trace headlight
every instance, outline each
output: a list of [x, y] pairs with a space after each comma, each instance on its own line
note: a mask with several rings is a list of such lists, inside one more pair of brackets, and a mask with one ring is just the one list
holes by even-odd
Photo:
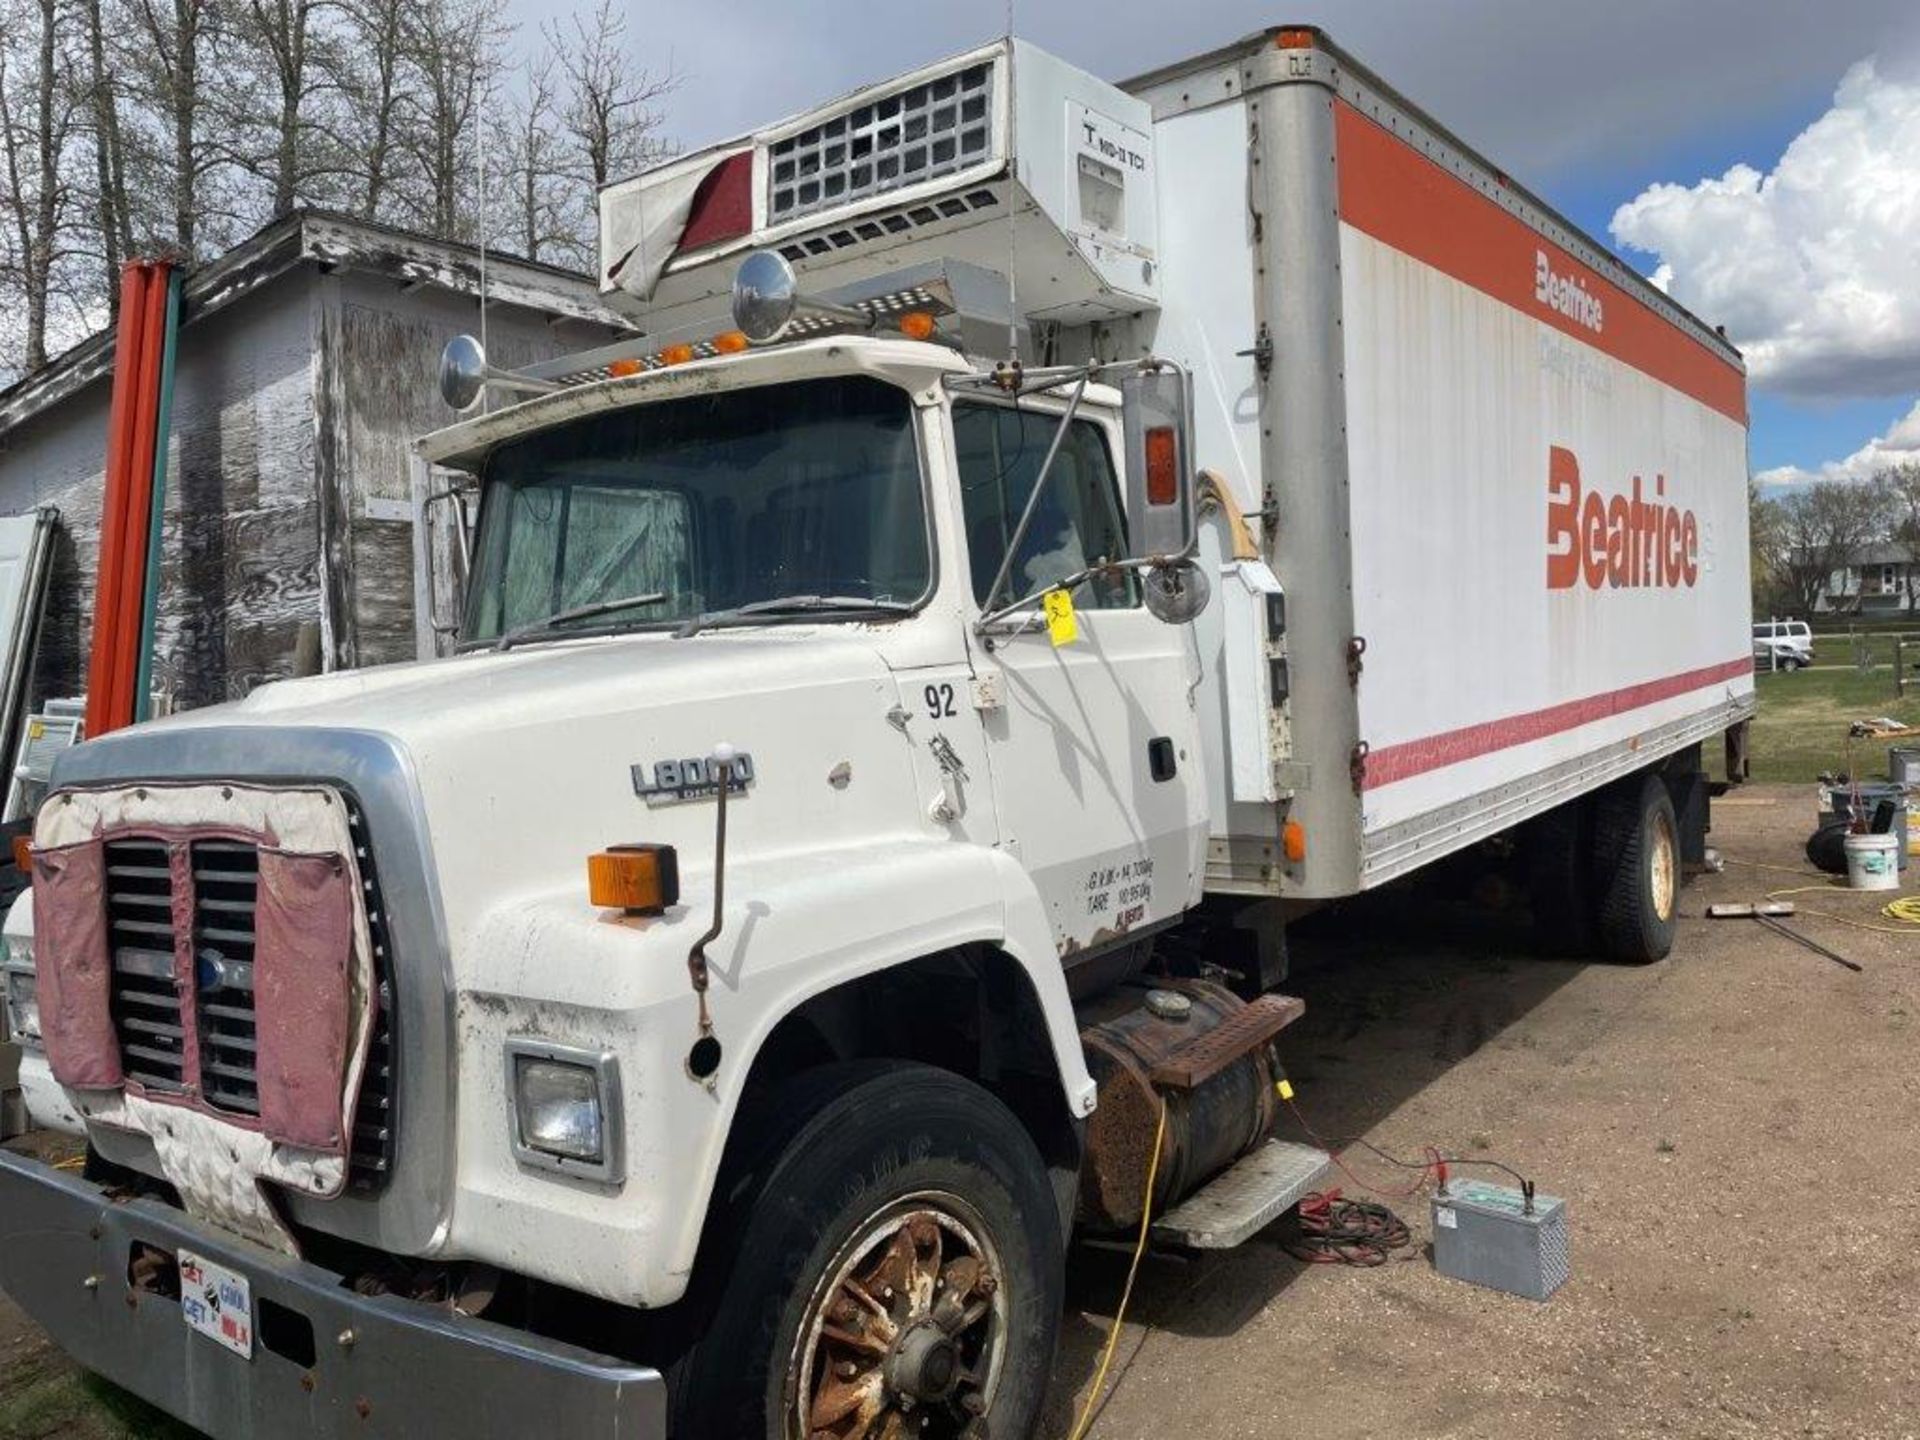
[[31, 951], [19, 942], [8, 941], [4, 983], [6, 1031], [15, 1040], [38, 1042], [42, 1037], [36, 978], [32, 965]]
[[608, 1053], [513, 1039], [506, 1045], [513, 1152], [525, 1163], [613, 1183], [620, 1181], [620, 1118], [617, 1061]]

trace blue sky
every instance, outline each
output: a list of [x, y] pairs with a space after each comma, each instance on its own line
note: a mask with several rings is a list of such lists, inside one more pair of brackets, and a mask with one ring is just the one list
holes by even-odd
[[[1644, 227], [1661, 253], [1621, 250], [1643, 272], [1665, 259], [1673, 268], [1672, 292], [1712, 322], [1725, 322], [1751, 357], [1753, 467], [1793, 480], [1849, 456], [1904, 418], [1920, 427], [1920, 127], [1920, 4], [1915, 0], [1612, 0], [1602, 5], [1513, 0], [1309, 0], [1278, 6], [1259, 0], [1102, 0], [1098, 7], [1060, 0], [1014, 0], [1018, 33], [1096, 74], [1118, 80], [1280, 23], [1322, 23], [1342, 45], [1606, 244], [1617, 209], [1659, 185], [1678, 188]], [[668, 133], [690, 149], [741, 133], [860, 85], [994, 37], [1006, 26], [1006, 0], [630, 0], [628, 27], [643, 63], [686, 77], [665, 108]], [[1875, 230], [1848, 206], [1851, 190], [1886, 192], [1876, 244], [1846, 254], [1848, 233]], [[1737, 164], [1759, 173], [1732, 213], [1714, 197], [1715, 182]], [[1872, 59], [1880, 69], [1843, 115], [1835, 92], [1854, 67]], [[1773, 184], [1784, 152], [1811, 127], [1823, 126], [1820, 146], [1801, 139], [1797, 183]], [[526, 32], [552, 11], [552, 0], [508, 0]], [[1878, 301], [1876, 325], [1849, 327], [1848, 303]], [[1807, 316], [1834, 318], [1824, 331], [1808, 335]], [[1770, 244], [1751, 244], [1758, 225]]]
[[[1682, 183], [1721, 174], [1738, 162], [1769, 171], [1794, 137], [1828, 108], [1837, 71], [1812, 93], [1780, 103], [1757, 104], [1751, 113], [1708, 124], [1657, 149], [1575, 165], [1530, 183], [1590, 235], [1613, 248], [1644, 274], [1651, 270], [1651, 257], [1613, 244], [1608, 227], [1617, 207], [1650, 185], [1668, 181]], [[1756, 386], [1750, 392], [1750, 462], [1756, 472], [1791, 466], [1811, 469], [1855, 450], [1867, 437], [1883, 434], [1913, 407], [1914, 394], [1900, 393], [1877, 397], [1789, 398]]]

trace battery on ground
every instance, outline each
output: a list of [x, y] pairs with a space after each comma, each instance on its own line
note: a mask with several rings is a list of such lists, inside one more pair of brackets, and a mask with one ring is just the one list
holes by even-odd
[[1571, 1276], [1565, 1200], [1536, 1193], [1530, 1210], [1521, 1190], [1477, 1181], [1455, 1181], [1431, 1200], [1434, 1265], [1444, 1275], [1543, 1302]]

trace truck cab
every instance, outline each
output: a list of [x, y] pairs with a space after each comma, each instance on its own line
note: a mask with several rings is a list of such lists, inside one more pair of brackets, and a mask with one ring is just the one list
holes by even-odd
[[[28, 1095], [38, 1117], [88, 1134], [94, 1171], [287, 1258], [345, 1246], [398, 1258], [456, 1288], [477, 1272], [645, 1315], [666, 1338], [624, 1403], [665, 1406], [658, 1366], [676, 1359], [686, 1433], [735, 1433], [712, 1418], [737, 1394], [734, 1326], [757, 1312], [707, 1287], [791, 1283], [732, 1263], [717, 1230], [763, 1231], [768, 1138], [827, 1124], [877, 1190], [808, 1223], [847, 1254], [821, 1257], [806, 1359], [767, 1354], [758, 1394], [800, 1386], [809, 1415], [836, 1409], [835, 1374], [853, 1365], [868, 1411], [915, 1402], [963, 1422], [1038, 1404], [1032, 1345], [1056, 1324], [1059, 1251], [1074, 1221], [1117, 1229], [1144, 1219], [1140, 1179], [1079, 1183], [1100, 1083], [1080, 1031], [1104, 1023], [1132, 1067], [1211, 1036], [1237, 1110], [1179, 1119], [1188, 1187], [1265, 1137], [1275, 1017], [1198, 974], [1163, 978], [1161, 1036], [1132, 1036], [1154, 942], [1201, 906], [1208, 829], [1190, 551], [1195, 525], [1182, 375], [1154, 361], [1011, 372], [875, 325], [751, 347], [722, 331], [702, 358], [654, 354], [461, 422], [422, 441], [424, 456], [474, 493], [476, 523], [457, 654], [438, 662], [276, 684], [240, 703], [126, 731], [73, 752], [35, 832], [36, 886], [9, 923], [41, 977]], [[900, 1196], [882, 1161], [920, 1124], [942, 1187]], [[884, 1273], [904, 1300], [849, 1340], [823, 1318]], [[1107, 1149], [1134, 1156], [1147, 1136], [1121, 1105]], [[567, 1393], [581, 1415], [610, 1402], [600, 1373]], [[920, 1097], [906, 1132], [874, 1108], [901, 1095]], [[193, 1241], [194, 1274], [241, 1275]], [[957, 1310], [937, 1293], [963, 1280], [973, 1291]]]

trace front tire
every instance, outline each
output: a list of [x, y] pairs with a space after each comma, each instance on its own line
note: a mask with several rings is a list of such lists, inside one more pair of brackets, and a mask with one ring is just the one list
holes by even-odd
[[1676, 928], [1681, 871], [1679, 829], [1672, 799], [1664, 783], [1652, 773], [1620, 782], [1596, 797], [1594, 821], [1594, 855], [1598, 901], [1596, 926], [1602, 954], [1621, 963], [1642, 964], [1660, 960], [1670, 952]]
[[959, 1077], [921, 1065], [845, 1066], [810, 1076], [756, 1122], [767, 1144], [728, 1178], [731, 1214], [711, 1228], [702, 1252], [729, 1266], [713, 1297], [710, 1324], [670, 1373], [674, 1436], [781, 1440], [907, 1433], [935, 1440], [1022, 1440], [1037, 1422], [1051, 1368], [1063, 1301], [1062, 1237], [1044, 1162], [1020, 1122], [991, 1094]]

